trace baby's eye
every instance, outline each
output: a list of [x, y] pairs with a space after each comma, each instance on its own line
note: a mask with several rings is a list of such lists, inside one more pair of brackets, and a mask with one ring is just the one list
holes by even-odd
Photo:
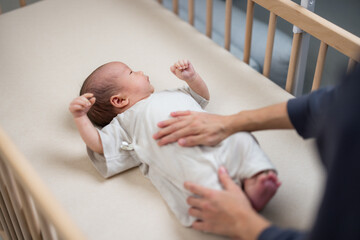
[[130, 71], [129, 75], [133, 73], [134, 72]]

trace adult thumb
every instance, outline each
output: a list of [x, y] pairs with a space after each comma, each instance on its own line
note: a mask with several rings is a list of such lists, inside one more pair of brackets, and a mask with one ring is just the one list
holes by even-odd
[[239, 188], [236, 184], [230, 177], [228, 174], [226, 169], [222, 166], [221, 166], [218, 171], [218, 173], [219, 179], [225, 190], [229, 190], [230, 191], [234, 190], [238, 190]]

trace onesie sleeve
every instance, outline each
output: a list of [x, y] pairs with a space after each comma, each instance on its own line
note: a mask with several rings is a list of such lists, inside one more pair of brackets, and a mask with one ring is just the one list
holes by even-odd
[[188, 86], [185, 86], [179, 89], [179, 90], [188, 94], [193, 97], [196, 101], [201, 107], [203, 110], [208, 104], [210, 102], [195, 92]]
[[100, 130], [98, 129], [102, 143], [104, 154], [99, 154], [94, 152], [89, 148], [86, 149], [90, 158], [95, 167], [104, 178], [107, 178], [119, 173], [140, 165], [140, 163], [134, 156], [134, 152], [131, 148], [128, 143], [131, 142], [125, 130], [120, 126], [115, 119], [111, 123]]

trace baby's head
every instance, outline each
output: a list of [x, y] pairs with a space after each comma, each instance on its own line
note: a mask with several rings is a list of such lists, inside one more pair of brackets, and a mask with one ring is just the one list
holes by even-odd
[[86, 78], [80, 91], [80, 95], [87, 93], [93, 93], [96, 101], [87, 114], [90, 120], [95, 124], [102, 127], [108, 124], [118, 114], [123, 112], [139, 101], [150, 96], [155, 91], [149, 81], [149, 77], [145, 75], [141, 71], [135, 72], [130, 69], [126, 64], [119, 62], [110, 62], [99, 67], [95, 70]]

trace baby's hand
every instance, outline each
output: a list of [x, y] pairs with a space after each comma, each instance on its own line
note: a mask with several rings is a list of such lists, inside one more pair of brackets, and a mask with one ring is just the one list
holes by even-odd
[[187, 83], [190, 82], [195, 79], [197, 74], [194, 69], [192, 65], [189, 60], [179, 60], [179, 61], [174, 64], [174, 65], [170, 67], [170, 69], [178, 78], [187, 82]]
[[85, 115], [89, 110], [96, 100], [92, 93], [86, 93], [76, 98], [71, 102], [69, 106], [69, 110], [72, 114], [74, 118], [81, 117]]

